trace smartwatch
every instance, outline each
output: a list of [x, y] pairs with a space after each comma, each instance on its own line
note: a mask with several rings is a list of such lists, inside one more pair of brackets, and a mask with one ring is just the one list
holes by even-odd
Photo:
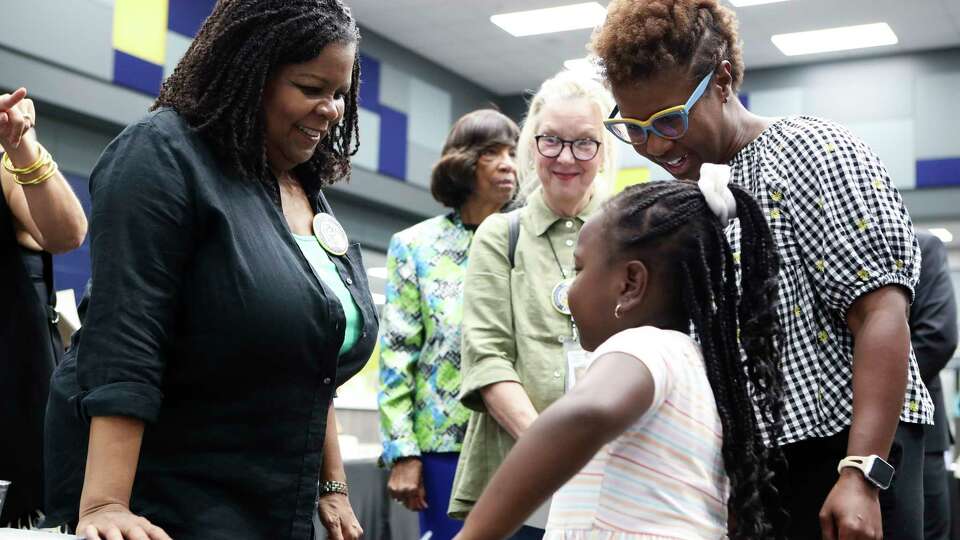
[[866, 480], [882, 490], [886, 490], [892, 482], [895, 471], [894, 467], [877, 455], [871, 455], [869, 456], [848, 456], [841, 460], [837, 468], [839, 474], [843, 468], [852, 467], [861, 470]]

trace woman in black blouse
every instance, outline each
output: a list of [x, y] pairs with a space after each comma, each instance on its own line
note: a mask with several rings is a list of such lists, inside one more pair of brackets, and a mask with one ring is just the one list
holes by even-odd
[[[349, 175], [349, 155], [356, 150], [359, 33], [348, 8], [338, 0], [220, 0], [149, 113], [110, 143], [91, 175], [93, 287], [75, 360], [70, 355], [55, 375], [48, 416], [49, 512], [53, 521], [79, 519], [78, 532], [89, 538], [167, 539], [313, 538], [316, 511], [332, 538], [356, 539], [363, 533], [348, 502], [332, 403], [335, 388], [361, 369], [375, 345], [377, 322], [358, 247], [318, 226], [330, 273], [323, 273], [296, 240], [309, 236], [315, 213], [331, 214], [321, 188]], [[85, 462], [63, 439], [85, 431], [90, 424]], [[76, 494], [83, 468], [82, 495]]]

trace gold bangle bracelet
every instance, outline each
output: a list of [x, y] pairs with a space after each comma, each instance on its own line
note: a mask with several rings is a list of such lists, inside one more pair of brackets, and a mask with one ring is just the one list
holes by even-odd
[[55, 161], [51, 161], [49, 170], [42, 175], [34, 179], [24, 181], [20, 179], [22, 175], [17, 175], [14, 180], [18, 184], [22, 186], [29, 186], [42, 184], [54, 176], [58, 170], [58, 165]]
[[30, 173], [18, 173], [14, 174], [15, 181], [19, 184], [23, 185], [27, 185], [33, 182], [36, 179], [31, 179], [27, 180], [26, 178], [33, 174], [37, 174], [38, 177], [50, 171], [49, 167], [53, 164], [52, 157], [48, 154], [46, 154], [45, 158], [41, 164], [41, 166]]
[[38, 158], [34, 163], [27, 167], [21, 168], [15, 168], [11, 160], [9, 152], [5, 152], [2, 162], [4, 169], [13, 174], [18, 175], [29, 174], [38, 170], [44, 166], [46, 160], [51, 157], [50, 155], [42, 145], [38, 143], [40, 154]]

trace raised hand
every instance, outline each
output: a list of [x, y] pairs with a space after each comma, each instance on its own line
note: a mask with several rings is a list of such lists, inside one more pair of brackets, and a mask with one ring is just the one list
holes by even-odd
[[20, 88], [11, 94], [0, 94], [0, 144], [5, 152], [13, 152], [20, 149], [25, 140], [35, 144], [36, 140], [33, 128], [36, 122], [35, 109], [31, 99], [26, 98], [27, 92], [25, 88]]

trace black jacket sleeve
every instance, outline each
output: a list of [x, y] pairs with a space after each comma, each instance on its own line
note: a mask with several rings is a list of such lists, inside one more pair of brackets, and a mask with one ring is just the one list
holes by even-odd
[[921, 273], [909, 319], [912, 345], [915, 351], [923, 383], [928, 384], [950, 360], [957, 346], [958, 339], [957, 316], [957, 307], [946, 257], [946, 249], [938, 238], [927, 232], [917, 230], [917, 236], [922, 254]]
[[135, 417], [149, 422], [156, 421], [160, 411], [165, 360], [176, 320], [178, 294], [193, 241], [193, 203], [188, 182], [176, 157], [169, 137], [149, 119], [128, 127], [105, 150], [91, 176], [92, 215], [91, 224], [92, 287], [97, 293], [91, 297], [84, 323], [82, 347], [78, 349], [78, 379], [82, 390], [81, 407], [85, 418], [117, 415]]

